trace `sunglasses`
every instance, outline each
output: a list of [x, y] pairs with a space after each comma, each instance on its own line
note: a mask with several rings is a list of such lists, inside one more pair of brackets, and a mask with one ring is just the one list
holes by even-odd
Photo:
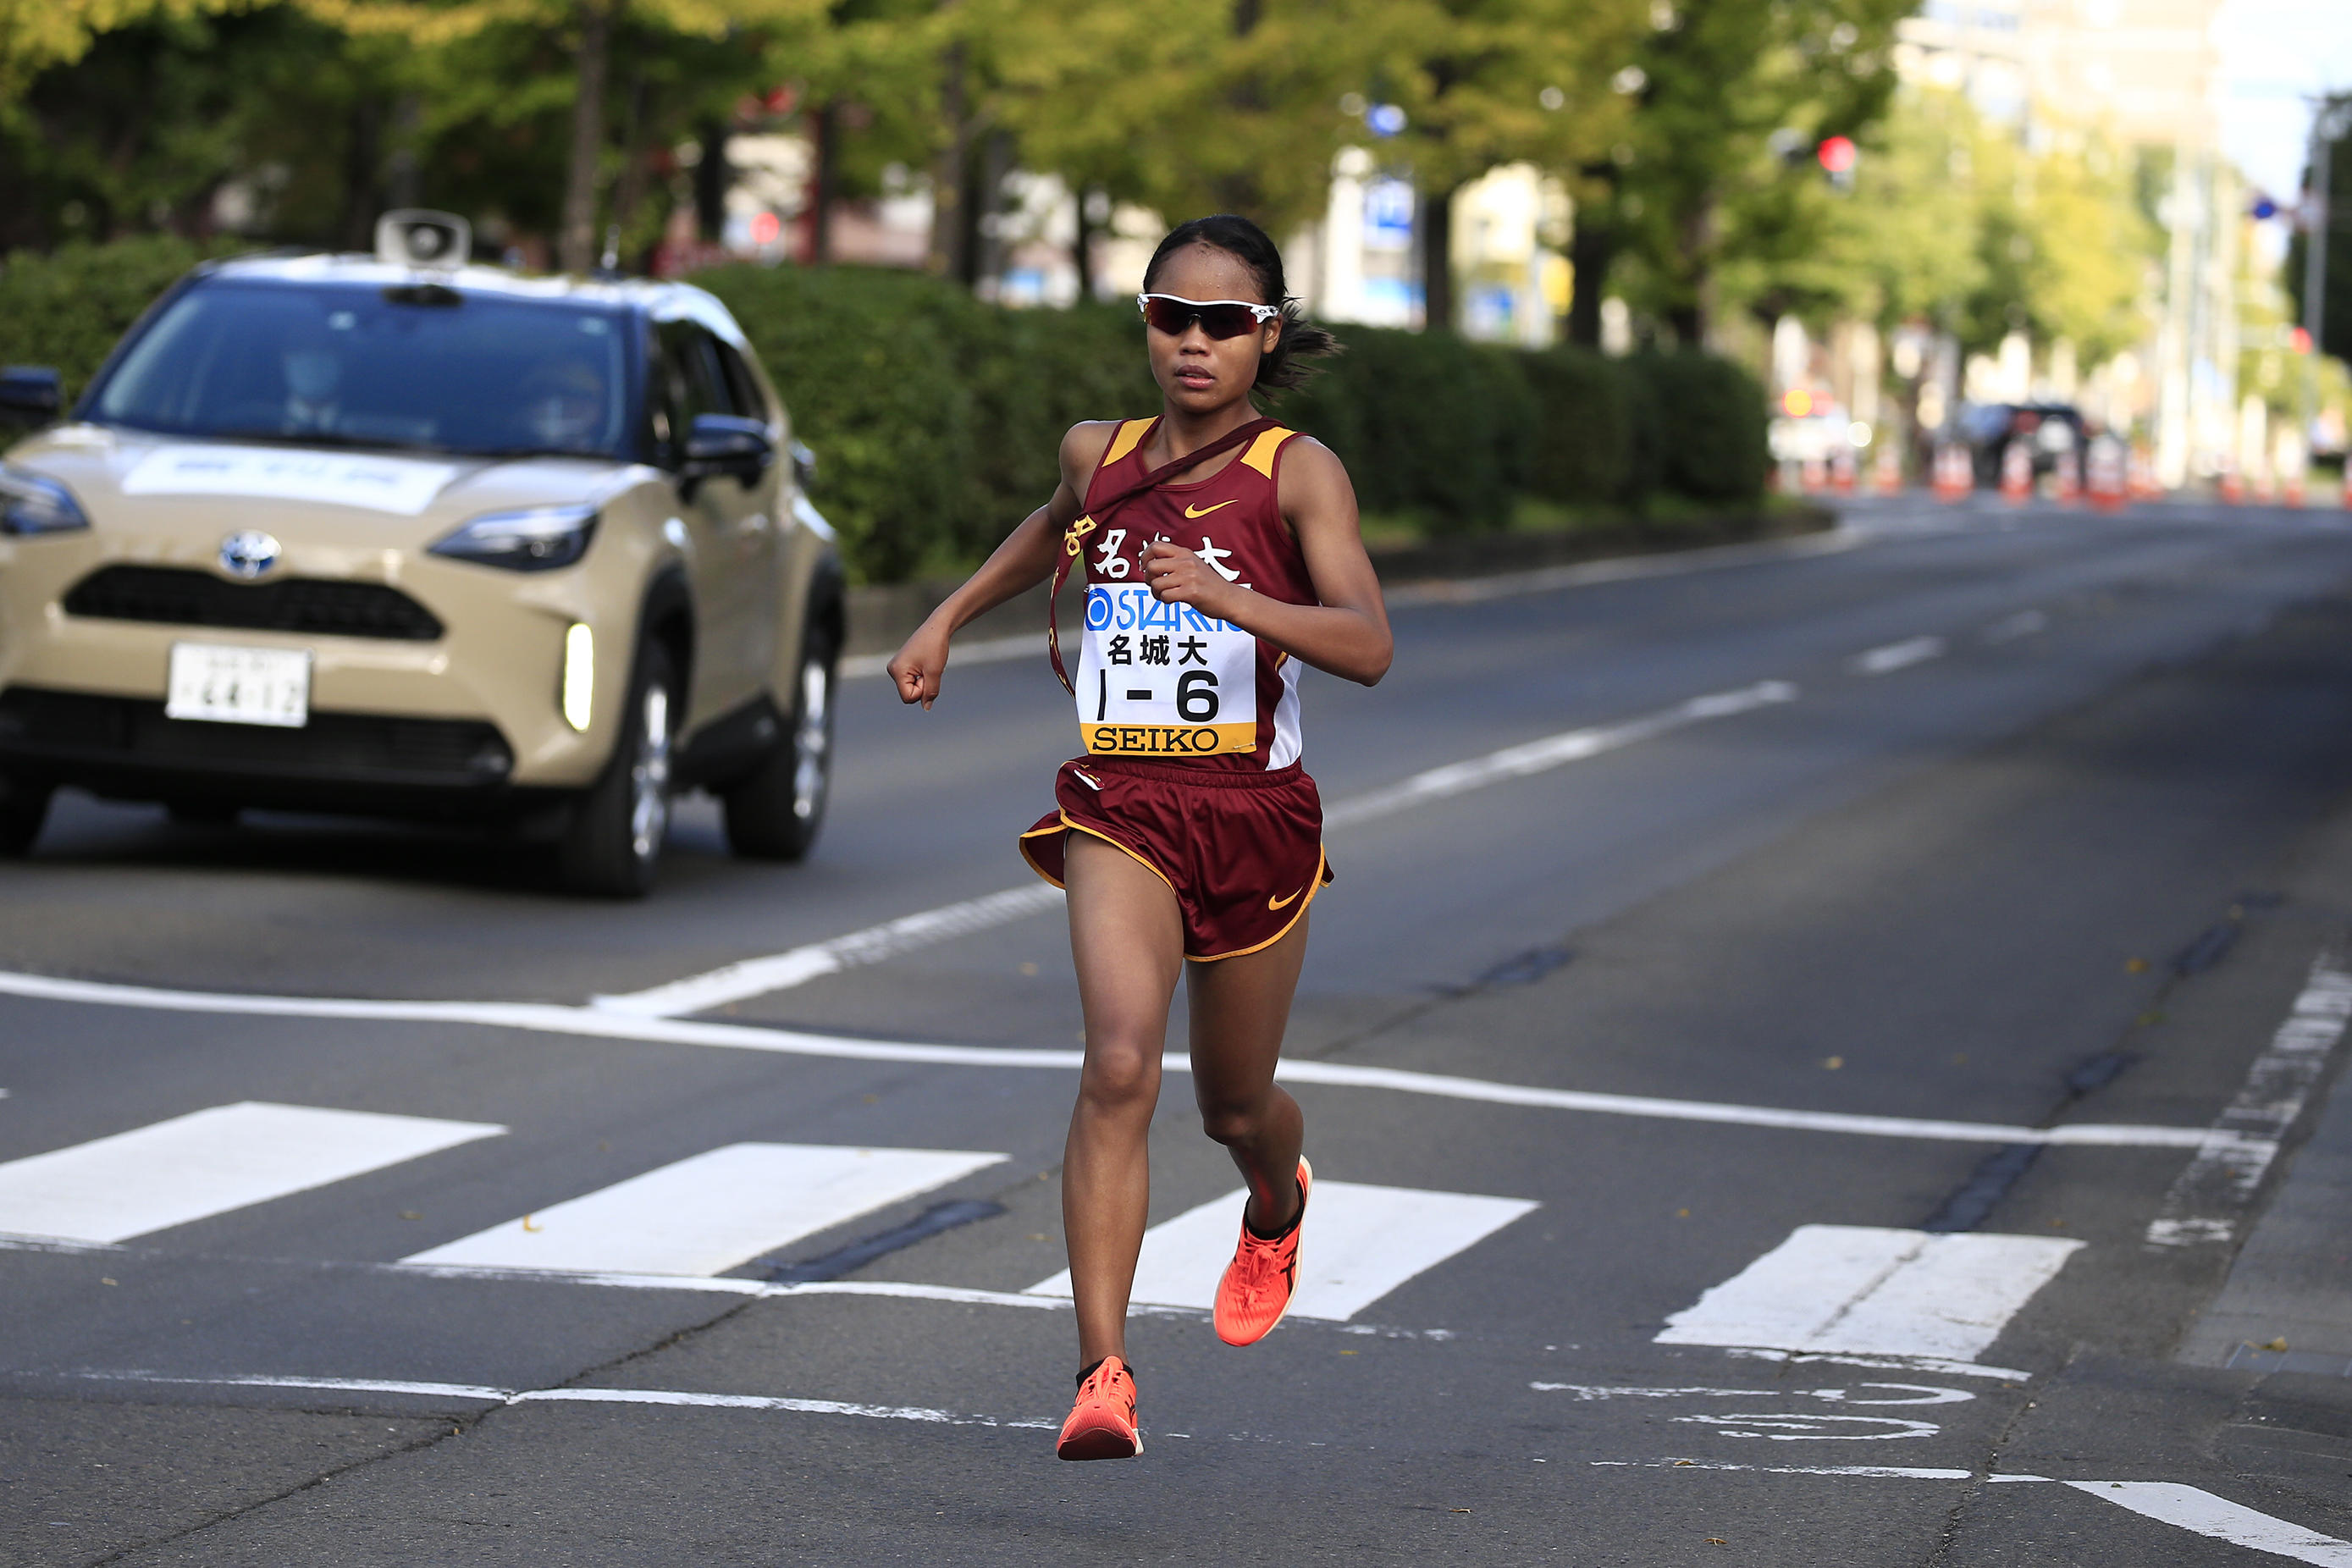
[[1237, 300], [1197, 301], [1168, 294], [1139, 293], [1136, 302], [1150, 328], [1171, 336], [1181, 335], [1196, 321], [1212, 340], [1228, 340], [1248, 333], [1282, 314], [1278, 307]]

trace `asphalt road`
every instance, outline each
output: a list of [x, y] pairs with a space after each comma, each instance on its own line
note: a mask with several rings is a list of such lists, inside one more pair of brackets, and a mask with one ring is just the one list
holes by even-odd
[[938, 709], [906, 713], [874, 679], [845, 685], [833, 818], [805, 867], [732, 863], [706, 802], [685, 808], [662, 889], [640, 906], [557, 896], [543, 849], [408, 827], [269, 816], [219, 829], [68, 797], [32, 858], [0, 871], [0, 1556], [37, 1564], [1471, 1563], [2026, 1565], [2352, 1562], [2352, 1380], [2181, 1358], [2322, 1099], [2352, 997], [2352, 526], [2343, 515], [2158, 508], [2121, 515], [1887, 509], [1835, 538], [1540, 588], [1520, 582], [1401, 597], [1395, 672], [1369, 692], [1309, 677], [1306, 752], [1334, 818], [1288, 1062], [1319, 1178], [1297, 1313], [1257, 1348], [1219, 1346], [1201, 1311], [1241, 1199], [1172, 1071], [1154, 1133], [1153, 1230], [1134, 1333], [1149, 1452], [1131, 1465], [1056, 1463], [1076, 1341], [1059, 1297], [1058, 1160], [1079, 1036], [1063, 926], [1012, 852], [1072, 733], [1042, 659], [952, 667]]

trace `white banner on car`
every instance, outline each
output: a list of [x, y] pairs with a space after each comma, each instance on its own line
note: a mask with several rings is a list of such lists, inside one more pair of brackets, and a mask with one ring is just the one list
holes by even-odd
[[419, 514], [461, 470], [455, 465], [375, 455], [213, 445], [180, 445], [162, 447], [143, 458], [124, 476], [123, 494], [234, 496], [319, 502], [406, 515]]

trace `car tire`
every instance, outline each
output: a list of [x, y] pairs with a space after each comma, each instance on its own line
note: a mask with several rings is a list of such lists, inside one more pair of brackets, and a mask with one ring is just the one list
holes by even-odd
[[834, 737], [835, 650], [830, 638], [820, 632], [811, 635], [800, 663], [789, 721], [755, 770], [722, 794], [725, 828], [730, 848], [738, 858], [790, 862], [804, 858], [817, 839], [829, 794]]
[[558, 849], [563, 885], [582, 894], [625, 899], [643, 898], [652, 888], [667, 830], [677, 721], [683, 710], [683, 696], [668, 650], [648, 637], [639, 651], [613, 754], [596, 783], [575, 798]]
[[32, 784], [0, 773], [0, 856], [17, 858], [26, 855], [41, 832], [53, 794], [52, 785]]

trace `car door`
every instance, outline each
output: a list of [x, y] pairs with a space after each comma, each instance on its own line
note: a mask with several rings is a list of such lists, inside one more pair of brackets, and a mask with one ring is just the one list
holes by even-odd
[[[777, 641], [785, 618], [781, 600], [792, 521], [789, 514], [791, 469], [781, 421], [740, 352], [723, 337], [709, 338], [735, 412], [768, 426], [776, 458], [757, 483], [745, 488], [739, 536], [746, 542], [746, 567], [740, 585], [746, 598], [740, 623], [744, 660], [759, 679], [769, 679], [776, 667]], [[772, 694], [782, 707], [789, 704], [792, 692], [779, 689]]]
[[[691, 541], [691, 577], [697, 608], [696, 647], [688, 723], [699, 726], [758, 698], [765, 687], [772, 645], [775, 529], [768, 499], [775, 488], [773, 468], [750, 486], [733, 476], [693, 477], [681, 472], [677, 483], [679, 514]], [[682, 469], [685, 447], [694, 418], [704, 414], [738, 414], [734, 394], [718, 353], [720, 345], [708, 330], [688, 319], [663, 321], [656, 328], [658, 357], [667, 386], [672, 467]]]

